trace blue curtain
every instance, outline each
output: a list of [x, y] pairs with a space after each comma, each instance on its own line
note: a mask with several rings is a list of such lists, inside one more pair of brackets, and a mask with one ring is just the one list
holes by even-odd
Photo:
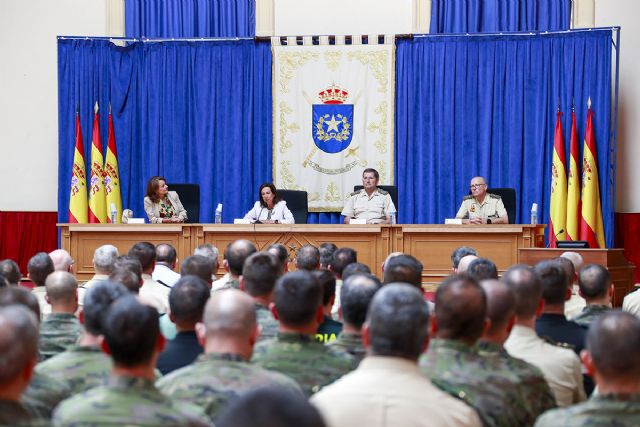
[[556, 111], [560, 101], [566, 149], [569, 153], [572, 99], [574, 98], [581, 157], [586, 121], [587, 101], [590, 96], [594, 113], [601, 198], [607, 246], [613, 247], [614, 201], [612, 144], [610, 140], [611, 118], [611, 56], [612, 42], [610, 29], [548, 35], [478, 36], [440, 36], [398, 40], [396, 63], [396, 124], [395, 128], [396, 182], [399, 189], [399, 220], [403, 223], [437, 223], [454, 216], [473, 176], [480, 175], [487, 177], [490, 186], [515, 188], [517, 195], [517, 222], [528, 222], [530, 208], [534, 202], [541, 206], [540, 222], [547, 222], [549, 217], [550, 175]]
[[255, 0], [125, 0], [125, 19], [126, 35], [130, 37], [163, 38], [208, 37], [253, 37], [255, 33]]
[[100, 129], [105, 152], [108, 129], [108, 104], [112, 105], [124, 208], [132, 208], [136, 217], [144, 217], [143, 200], [147, 179], [156, 174], [165, 176], [169, 183], [198, 183], [201, 188], [201, 222], [213, 222], [213, 213], [217, 203], [224, 203], [223, 218], [227, 223], [244, 214], [253, 203], [257, 186], [271, 178], [272, 107], [271, 102], [271, 55], [269, 43], [255, 41], [136, 43], [121, 48], [103, 40], [58, 40], [59, 112], [59, 221], [66, 222], [68, 218], [69, 184], [75, 139], [75, 110], [79, 107], [87, 167], [89, 166], [94, 102], [98, 101], [101, 109]]
[[430, 33], [463, 33], [496, 32], [538, 31], [567, 30], [570, 26], [571, 0], [432, 0]]

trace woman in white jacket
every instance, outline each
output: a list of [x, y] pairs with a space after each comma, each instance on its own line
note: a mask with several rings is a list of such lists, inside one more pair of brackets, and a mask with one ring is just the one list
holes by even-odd
[[286, 205], [286, 201], [282, 200], [278, 195], [275, 186], [271, 183], [263, 183], [259, 189], [259, 201], [256, 202], [253, 207], [243, 218], [248, 219], [254, 222], [258, 222], [266, 224], [292, 224], [295, 222], [292, 214]]

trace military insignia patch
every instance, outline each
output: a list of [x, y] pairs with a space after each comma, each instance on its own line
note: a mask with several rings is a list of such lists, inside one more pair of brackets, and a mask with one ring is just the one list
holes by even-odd
[[475, 213], [475, 205], [472, 204], [469, 209], [469, 211], [473, 213], [474, 211]]
[[327, 153], [337, 153], [346, 149], [352, 140], [353, 136], [353, 124], [354, 108], [353, 104], [347, 104], [343, 103], [349, 98], [349, 92], [334, 85], [318, 93], [319, 99], [324, 103], [320, 104], [314, 104], [312, 107], [312, 118], [313, 122], [312, 131], [313, 140], [317, 148]]

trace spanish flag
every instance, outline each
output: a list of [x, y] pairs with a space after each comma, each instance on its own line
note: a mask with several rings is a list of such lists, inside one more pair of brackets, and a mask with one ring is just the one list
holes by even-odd
[[580, 239], [588, 241], [590, 248], [605, 248], [605, 240], [599, 189], [598, 173], [595, 142], [595, 137], [593, 129], [593, 113], [589, 107], [586, 128], [583, 155], [582, 192], [581, 196], [582, 200], [580, 230]]
[[569, 171], [567, 197], [566, 239], [574, 241], [579, 239], [579, 228], [581, 208], [580, 203], [580, 178], [578, 140], [576, 118], [575, 112], [572, 112], [572, 124], [570, 146]]
[[554, 147], [552, 159], [551, 196], [550, 203], [550, 220], [549, 243], [549, 247], [557, 247], [557, 239], [564, 240], [565, 236], [567, 197], [567, 186], [566, 165], [563, 132], [561, 118], [562, 113], [558, 110], [555, 130], [554, 143]]
[[98, 105], [96, 101], [93, 127], [91, 157], [91, 170], [90, 183], [89, 206], [89, 223], [107, 223], [107, 216], [106, 201], [104, 183], [104, 175], [102, 148], [99, 127], [99, 120]]
[[[105, 165], [104, 169], [106, 174], [105, 179], [106, 202], [108, 211], [108, 222], [120, 223], [122, 214], [122, 205], [118, 166], [117, 154], [114, 131], [112, 114], [109, 112], [108, 122], [109, 126], [108, 133], [108, 146]], [[115, 221], [112, 221], [111, 214], [115, 211]]]
[[76, 131], [74, 155], [71, 178], [69, 206], [69, 223], [87, 223], [88, 219], [88, 214], [86, 173], [81, 126], [78, 112], [76, 112]]

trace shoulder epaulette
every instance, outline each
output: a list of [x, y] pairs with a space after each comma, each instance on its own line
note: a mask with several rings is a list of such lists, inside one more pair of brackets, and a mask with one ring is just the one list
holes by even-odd
[[472, 195], [468, 195], [464, 197], [463, 200], [468, 200], [473, 199], [473, 196]]
[[496, 199], [501, 199], [501, 196], [497, 195], [498, 194], [488, 193], [489, 197]]
[[361, 190], [357, 190], [359, 191], [355, 191], [349, 194], [351, 195], [348, 196], [355, 196], [359, 194]]
[[388, 195], [389, 193], [387, 191], [380, 188], [377, 188], [377, 190], [380, 194], [384, 195]]
[[568, 343], [555, 341], [547, 336], [540, 336], [541, 340], [542, 339], [549, 344], [559, 347], [568, 349], [573, 350], [574, 350], [574, 346]]

